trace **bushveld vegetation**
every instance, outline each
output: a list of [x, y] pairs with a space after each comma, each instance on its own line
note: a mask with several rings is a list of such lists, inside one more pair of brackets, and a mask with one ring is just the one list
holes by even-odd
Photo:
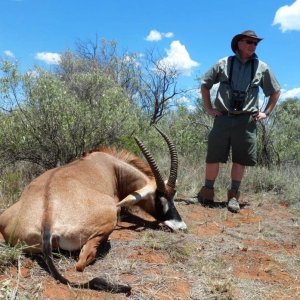
[[[83, 152], [101, 145], [120, 147], [138, 153], [132, 136], [139, 136], [159, 157], [163, 146], [155, 131], [151, 130], [151, 124], [156, 124], [173, 138], [187, 171], [179, 173], [183, 182], [191, 182], [192, 178], [187, 181], [182, 178], [189, 177], [188, 166], [203, 166], [206, 149], [206, 140], [212, 121], [203, 110], [200, 99], [194, 98], [189, 101], [195, 105], [195, 110], [190, 110], [178, 100], [184, 96], [188, 98], [188, 91], [181, 90], [177, 87], [179, 74], [176, 70], [161, 64], [153, 51], [141, 60], [136, 54], [118, 54], [116, 43], [103, 40], [100, 44], [79, 42], [75, 52], [67, 51], [62, 55], [60, 64], [50, 71], [35, 67], [22, 75], [19, 71], [17, 62], [1, 60], [0, 97], [0, 154], [1, 176], [0, 189], [2, 201], [10, 202], [15, 200], [26, 182], [45, 170], [67, 163], [81, 156]], [[300, 152], [300, 119], [300, 99], [284, 99], [277, 107], [276, 111], [269, 119], [258, 126], [259, 162], [258, 166], [249, 172], [248, 181], [243, 187], [250, 191], [257, 192], [268, 189], [285, 194], [286, 202], [295, 202], [297, 198], [295, 190], [289, 191], [289, 187], [294, 185], [290, 183], [291, 178], [296, 178], [299, 172]], [[182, 186], [183, 190], [188, 192], [189, 186]], [[256, 174], [252, 180], [251, 172]]]
[[[62, 56], [60, 64], [51, 71], [36, 67], [24, 74], [19, 71], [17, 62], [2, 60], [0, 67], [1, 72], [0, 85], [0, 212], [17, 200], [25, 185], [38, 175], [48, 169], [65, 164], [81, 156], [83, 152], [101, 145], [127, 149], [139, 155], [138, 148], [135, 144], [133, 137], [138, 136], [153, 153], [162, 169], [168, 170], [169, 162], [165, 160], [165, 147], [156, 131], [151, 129], [151, 124], [156, 124], [175, 142], [179, 155], [178, 194], [189, 196], [196, 194], [203, 180], [207, 136], [213, 120], [207, 116], [203, 109], [200, 98], [189, 99], [196, 106], [192, 111], [179, 101], [182, 96], [188, 97], [190, 92], [178, 89], [178, 72], [167, 66], [161, 65], [153, 52], [149, 52], [142, 62], [137, 54], [118, 54], [116, 42], [101, 41], [100, 45], [91, 43], [79, 43], [76, 51], [66, 51]], [[271, 192], [288, 205], [299, 205], [300, 193], [299, 179], [300, 175], [300, 99], [284, 99], [267, 121], [258, 125], [259, 165], [248, 170], [242, 188], [246, 193], [260, 193]], [[229, 165], [221, 171], [217, 193], [224, 197], [228, 183]], [[2, 249], [0, 259], [0, 270], [7, 264], [7, 260], [16, 260], [16, 248], [8, 254], [7, 248]]]

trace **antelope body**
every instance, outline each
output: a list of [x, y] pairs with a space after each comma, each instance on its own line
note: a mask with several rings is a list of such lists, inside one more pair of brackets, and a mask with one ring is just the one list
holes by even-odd
[[81, 249], [76, 267], [77, 271], [83, 271], [85, 267], [95, 260], [97, 249], [102, 242], [107, 239], [116, 226], [119, 207], [137, 204], [159, 221], [163, 222], [173, 230], [186, 229], [186, 225], [180, 217], [174, 205], [175, 187], [177, 172], [177, 156], [174, 146], [170, 141], [161, 131], [157, 129], [164, 138], [168, 144], [171, 155], [171, 170], [167, 185], [162, 179], [158, 168], [154, 159], [143, 143], [136, 139], [138, 144], [149, 164], [144, 163], [141, 159], [125, 151], [118, 151], [108, 148], [98, 149], [69, 164], [45, 172], [30, 183], [23, 192], [19, 200], [0, 215], [0, 230], [7, 243], [14, 245], [21, 241], [31, 247], [26, 250], [35, 253], [43, 252], [46, 262], [53, 276], [61, 282], [72, 286], [117, 292], [130, 292], [130, 287], [126, 285], [112, 284], [100, 278], [95, 278], [85, 284], [76, 284], [69, 281], [60, 274], [54, 265], [52, 259], [52, 249], [59, 248], [72, 251]]

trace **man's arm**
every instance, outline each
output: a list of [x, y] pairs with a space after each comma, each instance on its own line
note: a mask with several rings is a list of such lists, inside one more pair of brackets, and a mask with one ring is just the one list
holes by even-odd
[[220, 113], [216, 108], [215, 110], [212, 106], [210, 91], [206, 86], [207, 85], [203, 84], [201, 86], [201, 93], [203, 101], [203, 104], [205, 109], [210, 116], [217, 116], [221, 115], [221, 111]]
[[270, 96], [264, 112], [267, 115], [269, 115], [273, 110], [276, 105], [277, 102], [279, 98], [281, 92], [280, 91], [280, 90], [276, 92], [271, 95]]
[[275, 107], [281, 93], [280, 90], [275, 92], [269, 96], [268, 102], [264, 111], [265, 112], [258, 112], [258, 114], [254, 117], [256, 121], [259, 121], [267, 118], [269, 114], [273, 111], [274, 107]]

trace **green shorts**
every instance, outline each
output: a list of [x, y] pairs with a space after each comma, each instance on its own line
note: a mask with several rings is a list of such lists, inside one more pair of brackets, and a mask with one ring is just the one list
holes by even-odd
[[223, 115], [215, 117], [213, 127], [208, 138], [208, 145], [206, 161], [208, 163], [226, 163], [229, 157], [230, 149], [232, 153], [232, 162], [247, 166], [254, 166], [257, 161], [257, 148], [256, 144], [257, 136], [256, 123], [251, 115], [247, 115], [231, 116]]

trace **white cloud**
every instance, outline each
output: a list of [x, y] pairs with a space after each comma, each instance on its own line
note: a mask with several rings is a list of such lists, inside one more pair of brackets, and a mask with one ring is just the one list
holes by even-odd
[[294, 88], [290, 90], [282, 90], [281, 97], [281, 99], [292, 98], [300, 98], [300, 87], [298, 88]]
[[145, 38], [146, 40], [151, 42], [156, 41], [158, 41], [165, 37], [166, 38], [171, 38], [175, 35], [171, 32], [167, 32], [167, 33], [160, 32], [156, 30], [151, 30], [147, 37]]
[[174, 34], [172, 32], [168, 32], [163, 34], [166, 38], [170, 38], [174, 37]]
[[166, 50], [167, 54], [167, 56], [161, 60], [160, 59], [160, 63], [164, 66], [168, 66], [174, 68], [183, 74], [189, 76], [191, 73], [191, 68], [199, 66], [199, 63], [191, 59], [189, 54], [185, 46], [180, 43], [181, 42], [177, 40], [172, 42], [169, 49]]
[[280, 29], [283, 33], [289, 30], [300, 30], [300, 0], [296, 0], [293, 4], [280, 7], [277, 11], [274, 18], [273, 25], [280, 25]]
[[8, 50], [5, 50], [4, 53], [7, 57], [13, 57], [11, 58], [15, 57], [12, 51]]
[[61, 59], [61, 55], [57, 53], [45, 52], [40, 52], [36, 54], [35, 58], [44, 62], [47, 64], [59, 64]]

